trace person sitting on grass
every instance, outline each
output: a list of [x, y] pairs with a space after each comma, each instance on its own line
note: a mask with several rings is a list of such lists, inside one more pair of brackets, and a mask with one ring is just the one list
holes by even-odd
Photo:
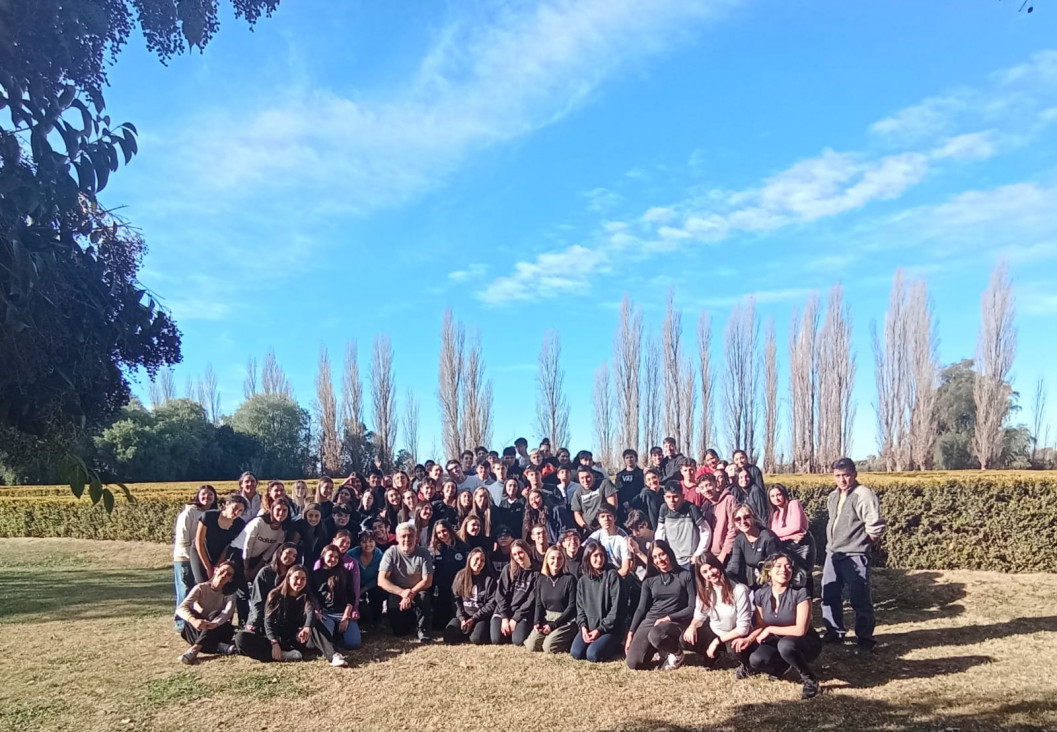
[[566, 564], [566, 568], [570, 573], [579, 578], [581, 575], [582, 551], [582, 543], [580, 534], [577, 529], [569, 528], [564, 531], [560, 537], [559, 545], [563, 550], [565, 554]]
[[252, 583], [248, 618], [242, 629], [253, 632], [263, 632], [263, 624], [266, 600], [272, 590], [282, 585], [290, 568], [297, 564], [298, 556], [297, 545], [291, 542], [284, 542], [272, 556], [270, 563], [258, 572]]
[[184, 664], [195, 664], [200, 652], [231, 655], [236, 651], [231, 642], [234, 635], [234, 629], [231, 622], [235, 609], [233, 594], [224, 592], [236, 573], [233, 563], [224, 561], [217, 565], [210, 581], [195, 585], [177, 608], [176, 615], [184, 622], [181, 635], [191, 647], [178, 658]]
[[319, 619], [329, 635], [340, 641], [349, 650], [359, 649], [361, 645], [361, 636], [358, 623], [359, 615], [359, 576], [348, 569], [343, 562], [345, 555], [340, 546], [331, 543], [322, 550], [320, 561], [320, 566], [311, 574], [312, 588], [319, 606]]
[[682, 643], [684, 650], [694, 650], [706, 659], [705, 664], [711, 667], [721, 649], [734, 656], [730, 645], [735, 639], [747, 636], [752, 627], [753, 620], [750, 590], [743, 584], [730, 582], [726, 575], [722, 561], [714, 555], [705, 554], [695, 560], [695, 576], [696, 600], [693, 620], [683, 634]]
[[381, 561], [378, 579], [378, 586], [389, 593], [386, 610], [394, 636], [406, 636], [416, 629], [418, 640], [423, 643], [431, 642], [432, 604], [432, 587], [434, 576], [434, 564], [429, 550], [417, 545], [417, 531], [414, 523], [403, 523], [397, 526], [396, 545], [386, 550]]
[[577, 585], [576, 597], [578, 633], [573, 638], [569, 654], [575, 659], [593, 662], [604, 662], [614, 659], [620, 652], [620, 627], [626, 602], [624, 585], [616, 570], [609, 567], [606, 551], [599, 543], [591, 541], [584, 546], [580, 578]]
[[495, 596], [496, 602], [496, 609], [491, 621], [490, 637], [494, 645], [506, 644], [523, 645], [532, 629], [532, 620], [535, 607], [535, 587], [539, 574], [539, 567], [532, 562], [530, 547], [522, 539], [512, 541], [509, 554], [510, 559], [500, 575]]
[[577, 633], [576, 614], [576, 597], [577, 579], [566, 570], [564, 551], [559, 547], [549, 547], [544, 553], [541, 574], [536, 583], [535, 591], [533, 628], [524, 644], [531, 652], [560, 653], [568, 652]]
[[335, 649], [331, 638], [317, 620], [318, 607], [308, 585], [308, 573], [303, 565], [294, 565], [288, 572], [282, 585], [269, 593], [265, 606], [264, 634], [242, 630], [235, 637], [235, 644], [239, 653], [262, 662], [290, 662], [301, 661], [312, 650], [321, 652], [325, 658], [329, 658], [331, 666], [347, 666], [347, 662]]
[[657, 574], [646, 579], [642, 584], [639, 601], [627, 633], [625, 649], [627, 667], [635, 671], [651, 667], [656, 653], [662, 656], [664, 670], [673, 670], [682, 665], [684, 658], [681, 642], [681, 635], [692, 619], [694, 604], [693, 574], [680, 566], [672, 549], [666, 540], [657, 539], [651, 550], [651, 558]]
[[755, 614], [755, 627], [747, 636], [734, 639], [730, 645], [742, 662], [735, 674], [740, 679], [754, 673], [766, 673], [779, 678], [791, 667], [797, 671], [802, 682], [802, 699], [810, 699], [819, 693], [818, 679], [808, 664], [818, 657], [823, 643], [811, 623], [811, 599], [805, 588], [795, 588], [791, 586], [794, 570], [794, 561], [785, 554], [778, 554], [767, 561], [765, 568], [771, 582], [760, 587], [754, 594]]
[[359, 545], [350, 549], [347, 553], [356, 565], [360, 575], [360, 595], [359, 614], [362, 622], [372, 624], [380, 622], [387, 593], [378, 587], [377, 580], [383, 555], [383, 551], [377, 547], [374, 534], [369, 531], [362, 531], [359, 537]]
[[475, 645], [484, 645], [490, 642], [490, 619], [494, 612], [495, 602], [494, 596], [496, 584], [494, 578], [489, 574], [487, 556], [483, 548], [477, 547], [469, 551], [465, 567], [456, 574], [451, 590], [454, 601], [455, 616], [444, 628], [444, 639], [446, 644], [458, 644], [468, 641]]

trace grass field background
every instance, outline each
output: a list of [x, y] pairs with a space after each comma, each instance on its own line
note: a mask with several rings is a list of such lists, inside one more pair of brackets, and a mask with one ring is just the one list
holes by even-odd
[[622, 663], [590, 665], [562, 656], [531, 655], [522, 648], [449, 648], [394, 640], [383, 633], [368, 634], [363, 650], [349, 654], [351, 668], [335, 670], [322, 661], [263, 665], [244, 658], [208, 659], [196, 667], [183, 667], [175, 660], [185, 646], [172, 627], [172, 576], [169, 548], [158, 544], [63, 539], [3, 539], [0, 548], [0, 730], [299, 730], [477, 729], [604, 730], [775, 729], [934, 730], [1057, 730], [1057, 577], [1047, 574], [1010, 576], [991, 572], [879, 570], [875, 576], [879, 651], [859, 657], [850, 648], [826, 649], [817, 664], [824, 694], [801, 703], [798, 683], [754, 678], [736, 683], [729, 669], [705, 670], [692, 655], [688, 666], [672, 673], [628, 671]]

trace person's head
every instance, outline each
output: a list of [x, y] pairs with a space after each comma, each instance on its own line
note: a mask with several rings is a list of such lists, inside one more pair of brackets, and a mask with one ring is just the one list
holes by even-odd
[[374, 507], [375, 495], [373, 491], [364, 491], [360, 498], [360, 502], [359, 502], [361, 510], [366, 513], [372, 511]]
[[648, 517], [646, 513], [639, 509], [631, 509], [628, 512], [624, 527], [636, 537], [648, 536], [652, 528]]
[[737, 485], [742, 489], [746, 489], [749, 488], [752, 482], [752, 477], [747, 469], [741, 468], [736, 474]]
[[383, 474], [381, 479], [383, 487], [388, 488], [393, 487], [393, 481], [392, 476], [387, 474]]
[[203, 511], [209, 510], [215, 507], [217, 500], [217, 491], [212, 485], [204, 484], [199, 487], [190, 503], [194, 506]]
[[540, 525], [535, 525], [530, 531], [529, 539], [538, 548], [548, 546], [547, 528]]
[[663, 500], [670, 511], [678, 511], [681, 507], [685, 499], [679, 486], [670, 483], [664, 487]]
[[372, 490], [376, 490], [382, 486], [383, 473], [378, 468], [371, 468], [366, 475], [368, 485]]
[[769, 488], [768, 497], [771, 506], [780, 509], [784, 509], [788, 504], [790, 500], [790, 495], [787, 487], [779, 483], [775, 483]]
[[481, 520], [477, 517], [473, 515], [469, 515], [462, 521], [461, 532], [462, 536], [467, 537], [478, 537], [482, 535], [483, 527]]
[[241, 492], [246, 498], [251, 499], [257, 492], [258, 481], [254, 473], [247, 471], [240, 476], [238, 483]]
[[521, 489], [519, 481], [515, 478], [508, 478], [503, 485], [503, 494], [510, 502], [517, 500], [520, 496]]
[[484, 549], [480, 547], [476, 547], [469, 552], [467, 559], [467, 566], [473, 575], [479, 575], [484, 571], [487, 563], [487, 557]]
[[579, 465], [584, 466], [593, 466], [593, 452], [586, 450], [582, 450], [577, 453], [575, 462]]
[[333, 500], [335, 504], [351, 505], [353, 501], [353, 491], [348, 487], [340, 487], [335, 493]]
[[716, 484], [718, 491], [721, 493], [730, 486], [729, 477], [725, 470], [717, 470], [711, 474]]
[[505, 526], [499, 526], [495, 533], [495, 540], [497, 548], [505, 552], [508, 551], [514, 540], [514, 538], [509, 528]]
[[292, 596], [300, 596], [307, 586], [308, 580], [308, 575], [306, 569], [301, 565], [294, 565], [287, 573], [283, 586], [283, 593]]
[[527, 452], [528, 443], [527, 439], [523, 437], [518, 437], [514, 443], [514, 447], [518, 455], [525, 456]]
[[279, 547], [273, 556], [271, 564], [272, 568], [277, 574], [282, 575], [297, 562], [298, 554], [298, 549], [297, 545], [291, 542], [284, 542]]
[[317, 480], [315, 496], [315, 501], [319, 503], [331, 500], [333, 495], [334, 485], [333, 480], [328, 476], [323, 476]]
[[292, 490], [292, 494], [296, 500], [297, 499], [303, 502], [308, 498], [308, 488], [307, 483], [303, 480], [298, 480], [293, 483]]
[[540, 443], [539, 447], [539, 451], [544, 459], [548, 458], [552, 451], [552, 447], [549, 438], [543, 438]]
[[458, 491], [457, 485], [452, 479], [445, 479], [441, 485], [441, 497], [445, 504], [452, 505], [456, 499]]
[[554, 577], [558, 576], [564, 572], [566, 567], [566, 558], [564, 552], [560, 549], [556, 547], [549, 547], [544, 554], [542, 572], [545, 576]]
[[704, 457], [704, 463], [710, 470], [715, 471], [720, 461], [718, 453], [713, 449], [710, 448], [705, 450]]
[[748, 534], [755, 534], [758, 530], [759, 525], [758, 520], [752, 508], [748, 504], [743, 504], [736, 507], [733, 516], [733, 520], [736, 530]]
[[418, 484], [418, 494], [423, 501], [432, 501], [436, 495], [437, 489], [437, 484], [431, 479], [425, 478]]
[[475, 460], [481, 461], [487, 458], [488, 452], [488, 448], [482, 445], [478, 445], [474, 450], [474, 454]]
[[660, 446], [655, 446], [650, 448], [648, 456], [648, 463], [650, 467], [657, 468], [661, 467], [661, 464], [664, 456], [664, 452]]
[[535, 487], [537, 488], [542, 486], [542, 474], [540, 469], [534, 465], [529, 465], [523, 472], [526, 481], [530, 487]]
[[527, 543], [520, 539], [512, 541], [510, 548], [510, 568], [511, 574], [523, 569], [526, 570], [532, 567], [531, 550]]
[[505, 482], [508, 471], [507, 465], [501, 461], [497, 461], [492, 464], [492, 472], [496, 481]]
[[469, 510], [473, 505], [473, 494], [469, 491], [460, 491], [457, 493], [456, 504], [457, 508], [464, 510]]
[[638, 458], [637, 452], [633, 449], [628, 448], [621, 454], [624, 461], [625, 469], [632, 470], [637, 466]]
[[485, 487], [481, 486], [474, 490], [472, 495], [474, 508], [479, 511], [485, 511], [489, 510], [492, 504], [491, 497], [488, 491]]
[[229, 519], [235, 519], [241, 516], [248, 508], [248, 503], [245, 497], [239, 493], [232, 493], [227, 497], [221, 510], [222, 515]]
[[581, 548], [581, 538], [579, 532], [575, 529], [567, 529], [562, 534], [559, 542], [569, 557], [575, 557]]
[[465, 479], [465, 475], [463, 471], [461, 463], [457, 460], [453, 459], [446, 464], [446, 468], [450, 476], [458, 483], [462, 483]]
[[694, 558], [695, 585], [698, 596], [705, 608], [711, 608], [714, 591], [719, 590], [723, 604], [732, 604], [733, 598], [732, 588], [726, 575], [723, 563], [708, 551]]
[[577, 480], [586, 492], [594, 489], [595, 477], [594, 471], [590, 466], [581, 464], [578, 469], [577, 474]]
[[453, 544], [455, 539], [455, 532], [450, 522], [446, 519], [440, 519], [433, 526], [431, 537], [431, 546], [438, 547], [442, 544], [447, 545]]
[[351, 547], [352, 543], [352, 537], [351, 532], [347, 529], [342, 529], [336, 532], [333, 542], [333, 544], [337, 546], [341, 553], [343, 555], [347, 553]]
[[526, 502], [529, 507], [535, 510], [541, 510], [544, 506], [544, 497], [541, 489], [537, 487], [531, 487], [526, 494]]
[[581, 566], [581, 572], [590, 577], [597, 577], [605, 568], [608, 561], [608, 556], [603, 546], [599, 543], [593, 540], [584, 545]]
[[384, 545], [388, 544], [389, 540], [389, 529], [386, 521], [381, 519], [375, 521], [372, 526], [376, 544], [380, 543]]
[[566, 464], [570, 463], [570, 451], [566, 448], [562, 447], [557, 450], [556, 454], [556, 458], [560, 464]]
[[469, 450], [464, 450], [460, 456], [460, 464], [464, 473], [465, 474], [469, 474], [473, 469], [475, 458], [473, 451]]
[[231, 562], [225, 561], [218, 564], [215, 569], [211, 582], [214, 588], [221, 589], [225, 587], [234, 577], [236, 573], [234, 565]]
[[847, 457], [843, 457], [834, 462], [832, 466], [834, 481], [838, 489], [842, 491], [847, 491], [853, 488], [857, 485], [857, 470], [854, 461]]
[[314, 527], [319, 525], [322, 520], [322, 513], [318, 503], [312, 502], [305, 505], [302, 513], [302, 517], [307, 524]]
[[266, 494], [273, 501], [286, 497], [286, 491], [284, 483], [282, 481], [274, 480], [268, 483]]
[[376, 548], [376, 542], [375, 535], [369, 531], [362, 531], [359, 537], [359, 544], [362, 555], [371, 556]]
[[649, 468], [644, 475], [644, 482], [646, 487], [650, 490], [655, 492], [660, 490], [662, 477], [660, 471], [655, 468]]
[[274, 525], [281, 525], [289, 516], [290, 511], [288, 501], [284, 498], [280, 498], [272, 503], [270, 510], [270, 523]]
[[684, 457], [678, 460], [678, 466], [684, 485], [692, 485], [696, 471], [696, 461], [689, 457]]
[[433, 517], [433, 509], [432, 504], [426, 501], [421, 501], [415, 507], [414, 512], [416, 519], [416, 523], [419, 528], [423, 528], [428, 526]]
[[[417, 497], [414, 491], [409, 488], [405, 488], [401, 493], [401, 505], [409, 511], [413, 511], [417, 501]], [[396, 490], [395, 485], [393, 490]]]
[[405, 522], [398, 525], [396, 529], [396, 543], [400, 551], [405, 554], [411, 554], [415, 548], [417, 540], [417, 531], [415, 525], [409, 522]]
[[597, 513], [597, 520], [600, 528], [608, 534], [616, 533], [617, 529], [617, 523], [614, 509], [607, 503], [603, 502]]
[[717, 487], [715, 479], [713, 475], [709, 473], [703, 473], [697, 480], [697, 492], [713, 503], [720, 499], [721, 495]]
[[385, 490], [384, 494], [386, 506], [387, 508], [395, 510], [400, 508], [401, 504], [401, 494], [394, 488], [390, 488]]
[[652, 564], [659, 572], [664, 573], [672, 572], [679, 566], [674, 552], [668, 542], [664, 540], [656, 540], [651, 550], [650, 557]]
[[746, 451], [739, 449], [734, 451], [732, 457], [732, 461], [735, 466], [740, 469], [745, 468], [749, 463]]
[[539, 468], [543, 464], [544, 454], [538, 449], [529, 450], [528, 456], [530, 465]]
[[556, 474], [560, 484], [564, 486], [570, 484], [572, 481], [573, 474], [568, 465], [562, 465], [557, 468]]
[[669, 457], [673, 457], [677, 451], [677, 443], [675, 439], [669, 436], [664, 438], [662, 442], [662, 448], [664, 456]]
[[415, 479], [420, 481], [427, 476], [426, 469], [423, 464], [416, 464], [413, 469], [413, 473], [415, 477]]
[[491, 467], [487, 461], [482, 460], [477, 462], [474, 467], [476, 476], [479, 480], [483, 482], [487, 480], [489, 476], [490, 468]]
[[794, 576], [794, 566], [792, 558], [784, 553], [777, 553], [768, 558], [764, 565], [763, 574], [768, 577], [771, 585], [781, 588], [789, 586]]
[[322, 566], [329, 568], [333, 568], [339, 565], [343, 553], [336, 544], [328, 544], [321, 552], [320, 558]]
[[439, 463], [435, 463], [427, 468], [427, 475], [435, 481], [441, 480], [443, 472], [443, 467]]

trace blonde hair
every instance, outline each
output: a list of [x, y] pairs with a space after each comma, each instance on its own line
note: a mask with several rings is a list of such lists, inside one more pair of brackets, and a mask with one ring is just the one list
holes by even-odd
[[557, 546], [551, 546], [546, 551], [543, 558], [543, 564], [541, 572], [544, 576], [553, 577], [557, 575], [551, 574], [548, 559], [552, 553], [560, 557], [561, 563], [559, 574], [565, 570], [567, 566], [567, 561], [564, 550]]

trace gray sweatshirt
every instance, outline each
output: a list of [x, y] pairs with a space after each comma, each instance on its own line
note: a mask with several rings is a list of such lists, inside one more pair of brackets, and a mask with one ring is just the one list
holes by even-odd
[[880, 538], [886, 530], [885, 520], [881, 516], [878, 497], [872, 490], [862, 485], [858, 485], [848, 491], [840, 516], [836, 514], [840, 493], [839, 489], [833, 491], [829, 494], [827, 504], [829, 519], [827, 526], [827, 552], [831, 554], [867, 554], [871, 546], [870, 539]]

